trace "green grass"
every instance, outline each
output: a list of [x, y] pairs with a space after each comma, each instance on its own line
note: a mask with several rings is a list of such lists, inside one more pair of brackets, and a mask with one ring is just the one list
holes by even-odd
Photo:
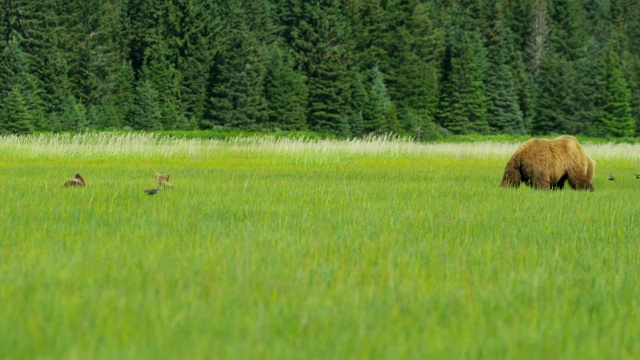
[[[586, 144], [587, 150], [597, 162], [595, 192], [508, 190], [498, 188], [505, 163], [517, 145], [490, 142], [469, 144], [417, 144], [395, 139], [342, 142], [333, 140], [301, 141], [282, 139], [181, 140], [142, 135], [93, 135], [75, 137], [0, 138], [0, 305], [0, 358], [5, 359], [320, 359], [341, 358], [422, 359], [637, 359], [640, 355], [640, 259], [638, 255], [640, 184], [631, 174], [640, 172], [637, 145]], [[152, 186], [155, 172], [171, 173], [175, 188], [150, 197], [142, 191]], [[63, 189], [59, 185], [79, 171], [89, 184], [83, 189]], [[606, 180], [610, 172], [618, 179]]]

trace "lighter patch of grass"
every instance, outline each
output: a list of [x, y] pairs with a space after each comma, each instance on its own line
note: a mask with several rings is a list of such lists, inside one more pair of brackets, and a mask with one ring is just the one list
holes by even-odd
[[[316, 161], [340, 154], [365, 155], [376, 155], [388, 157], [409, 156], [420, 156], [447, 157], [457, 159], [492, 159], [509, 157], [521, 143], [485, 141], [471, 143], [421, 143], [393, 136], [372, 136], [361, 139], [343, 140], [328, 139], [282, 138], [267, 136], [239, 137], [223, 140], [182, 139], [156, 135], [149, 133], [104, 133], [60, 134], [46, 134], [22, 136], [9, 135], [0, 137], [0, 153], [7, 155], [20, 154], [34, 158], [74, 158], [89, 159], [112, 158], [158, 158], [213, 156], [218, 152], [238, 151], [250, 154], [260, 153], [310, 155], [315, 156], [308, 161]], [[640, 144], [615, 144], [611, 143], [597, 144], [585, 143], [585, 149], [595, 159], [609, 159], [638, 160], [640, 152]]]

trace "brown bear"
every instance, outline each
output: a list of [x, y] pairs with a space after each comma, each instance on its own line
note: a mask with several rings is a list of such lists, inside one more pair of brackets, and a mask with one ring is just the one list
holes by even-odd
[[70, 179], [67, 180], [63, 185], [63, 187], [85, 187], [85, 181], [83, 177], [78, 173], [76, 173], [74, 177]]
[[575, 137], [564, 135], [552, 140], [548, 139], [531, 139], [522, 144], [515, 152], [506, 165], [502, 181], [501, 187], [518, 187], [522, 182], [536, 189], [562, 189], [567, 180], [572, 189], [595, 191], [591, 181], [595, 175], [595, 161], [591, 159]]

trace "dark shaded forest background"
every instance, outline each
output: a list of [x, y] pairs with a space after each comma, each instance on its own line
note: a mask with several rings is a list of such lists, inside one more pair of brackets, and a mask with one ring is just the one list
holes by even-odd
[[168, 0], [145, 1], [137, 0], [1, 0], [0, 16], [0, 133], [28, 133], [36, 131], [80, 131], [98, 129], [178, 130], [225, 128], [258, 131], [283, 130], [307, 130], [348, 137], [391, 132], [426, 140], [444, 134], [544, 134], [557, 133], [623, 137], [640, 135], [640, 3], [636, 0], [235, 0], [218, 1]]

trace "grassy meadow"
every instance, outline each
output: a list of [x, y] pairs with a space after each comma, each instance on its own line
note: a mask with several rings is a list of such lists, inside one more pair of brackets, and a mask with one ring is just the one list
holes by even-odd
[[[0, 137], [0, 359], [573, 359], [636, 359], [640, 357], [640, 182], [632, 175], [640, 172], [640, 144], [584, 144], [587, 151], [597, 162], [594, 192], [515, 190], [499, 189], [504, 164], [519, 144], [514, 142], [483, 142], [459, 144], [420, 144], [386, 137], [354, 141], [254, 138], [219, 140], [179, 139], [149, 135], [88, 134]], [[153, 186], [153, 172], [170, 173], [175, 188], [150, 197], [142, 191]], [[87, 188], [61, 188], [63, 182], [78, 172], [86, 178]]]

